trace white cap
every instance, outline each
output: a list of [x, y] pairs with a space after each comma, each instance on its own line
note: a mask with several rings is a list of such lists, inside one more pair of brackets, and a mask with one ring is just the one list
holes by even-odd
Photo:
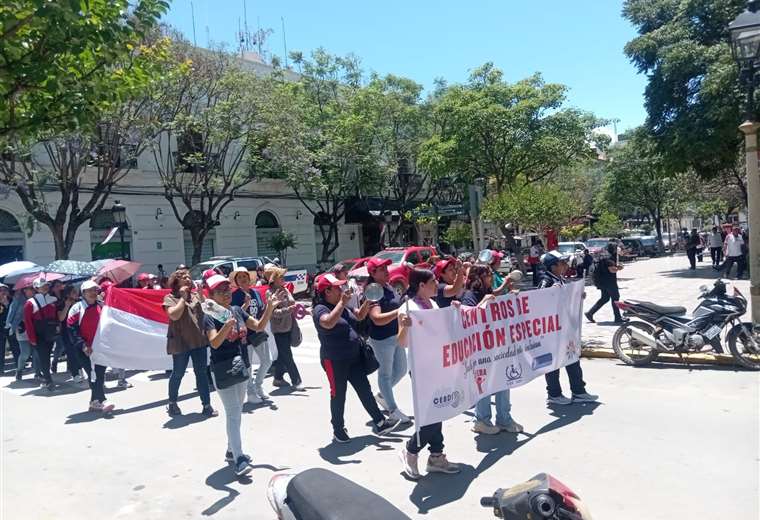
[[100, 287], [95, 281], [91, 280], [85, 280], [81, 285], [79, 290], [83, 291], [91, 289], [100, 289]]
[[39, 276], [41, 277], [35, 279], [32, 284], [33, 289], [38, 289], [50, 283], [44, 278], [46, 277], [43, 276]]
[[210, 277], [205, 282], [209, 289], [213, 291], [216, 287], [223, 283], [230, 284], [229, 280], [225, 277], [217, 274]]

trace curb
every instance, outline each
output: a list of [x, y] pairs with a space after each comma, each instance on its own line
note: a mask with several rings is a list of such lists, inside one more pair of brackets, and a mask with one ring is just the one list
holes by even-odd
[[[740, 368], [733, 356], [725, 354], [712, 354], [702, 353], [684, 354], [683, 358], [675, 354], [666, 354], [660, 353], [657, 357], [656, 361], [669, 363], [732, 366]], [[582, 357], [588, 358], [611, 359], [617, 359], [617, 357], [612, 349], [587, 347], [582, 348]]]

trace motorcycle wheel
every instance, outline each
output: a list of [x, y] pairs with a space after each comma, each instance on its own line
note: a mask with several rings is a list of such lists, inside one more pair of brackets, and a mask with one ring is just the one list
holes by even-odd
[[637, 321], [632, 321], [621, 326], [615, 333], [612, 340], [613, 348], [618, 358], [626, 364], [632, 366], [642, 366], [651, 363], [657, 356], [658, 352], [652, 347], [634, 339], [628, 330], [635, 328], [639, 329], [645, 333], [651, 335], [654, 333], [654, 327], [645, 322]]
[[753, 328], [752, 323], [745, 322], [731, 328], [728, 333], [727, 338], [729, 349], [732, 355], [740, 366], [753, 370], [760, 370], [760, 332], [753, 332]]

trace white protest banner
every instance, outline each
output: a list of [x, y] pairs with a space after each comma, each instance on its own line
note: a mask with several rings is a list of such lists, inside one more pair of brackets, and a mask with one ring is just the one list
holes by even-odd
[[413, 323], [410, 329], [409, 355], [411, 364], [415, 422], [418, 428], [454, 417], [472, 407], [482, 398], [499, 391], [523, 385], [538, 376], [577, 361], [581, 352], [581, 318], [584, 284], [574, 282], [566, 285], [498, 297], [484, 309], [464, 306], [430, 310], [416, 310], [408, 312]]

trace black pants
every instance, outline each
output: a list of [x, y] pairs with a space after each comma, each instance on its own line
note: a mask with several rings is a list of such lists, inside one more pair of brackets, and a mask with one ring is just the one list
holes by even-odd
[[620, 321], [622, 318], [619, 310], [615, 304], [620, 299], [619, 290], [616, 285], [612, 285], [606, 286], [599, 287], [601, 294], [600, 298], [587, 313], [592, 316], [605, 304], [611, 300], [615, 321]]
[[278, 357], [274, 364], [274, 378], [279, 380], [283, 379], [284, 373], [288, 373], [292, 386], [302, 382], [300, 374], [293, 358], [291, 343], [291, 332], [284, 333], [275, 333], [274, 337], [278, 352]]
[[98, 401], [102, 402], [106, 400], [104, 390], [105, 376], [107, 367], [100, 365], [94, 365], [95, 381], [92, 380], [92, 376], [93, 366], [89, 357], [81, 350], [76, 349], [77, 364], [86, 372], [91, 390], [91, 396], [90, 401]]
[[375, 424], [379, 423], [385, 419], [378, 407], [375, 398], [372, 394], [371, 387], [363, 366], [358, 357], [352, 360], [338, 360], [322, 359], [322, 365], [328, 378], [330, 389], [330, 398], [331, 421], [334, 431], [341, 431], [344, 427], [344, 414], [347, 386], [349, 382], [359, 398], [363, 406], [370, 416]]
[[583, 266], [578, 266], [576, 269], [576, 278], [579, 279], [583, 279], [585, 274], [585, 271]]
[[718, 267], [722, 260], [722, 247], [711, 247], [710, 250], [712, 263], [714, 267]]
[[406, 446], [407, 451], [413, 454], [417, 454], [427, 445], [430, 452], [436, 454], [443, 453], [444, 445], [444, 439], [442, 431], [442, 422], [432, 424], [420, 427], [419, 435], [413, 434]]
[[537, 288], [540, 280], [540, 269], [538, 268], [538, 264], [534, 264], [533, 268], [532, 278], [533, 286]]
[[731, 269], [736, 262], [737, 266], [737, 278], [741, 278], [743, 276], [745, 268], [745, 258], [742, 254], [741, 256], [728, 256], [723, 267], [724, 275], [726, 278], [730, 277], [730, 273]]
[[52, 380], [50, 368], [51, 358], [51, 354], [53, 343], [39, 338], [38, 337], [36, 346], [31, 347], [37, 351], [39, 358], [39, 368], [41, 376], [46, 383], [51, 383]]
[[688, 248], [686, 252], [690, 264], [690, 268], [692, 269], [696, 269], [696, 255], [697, 251], [696, 248]]
[[[585, 384], [579, 360], [577, 362], [570, 364], [565, 367], [570, 381], [571, 391], [573, 395], [581, 394], [585, 393]], [[561, 395], [562, 391], [560, 381], [560, 369], [544, 374], [547, 385], [547, 392], [550, 397], [557, 397]]]

